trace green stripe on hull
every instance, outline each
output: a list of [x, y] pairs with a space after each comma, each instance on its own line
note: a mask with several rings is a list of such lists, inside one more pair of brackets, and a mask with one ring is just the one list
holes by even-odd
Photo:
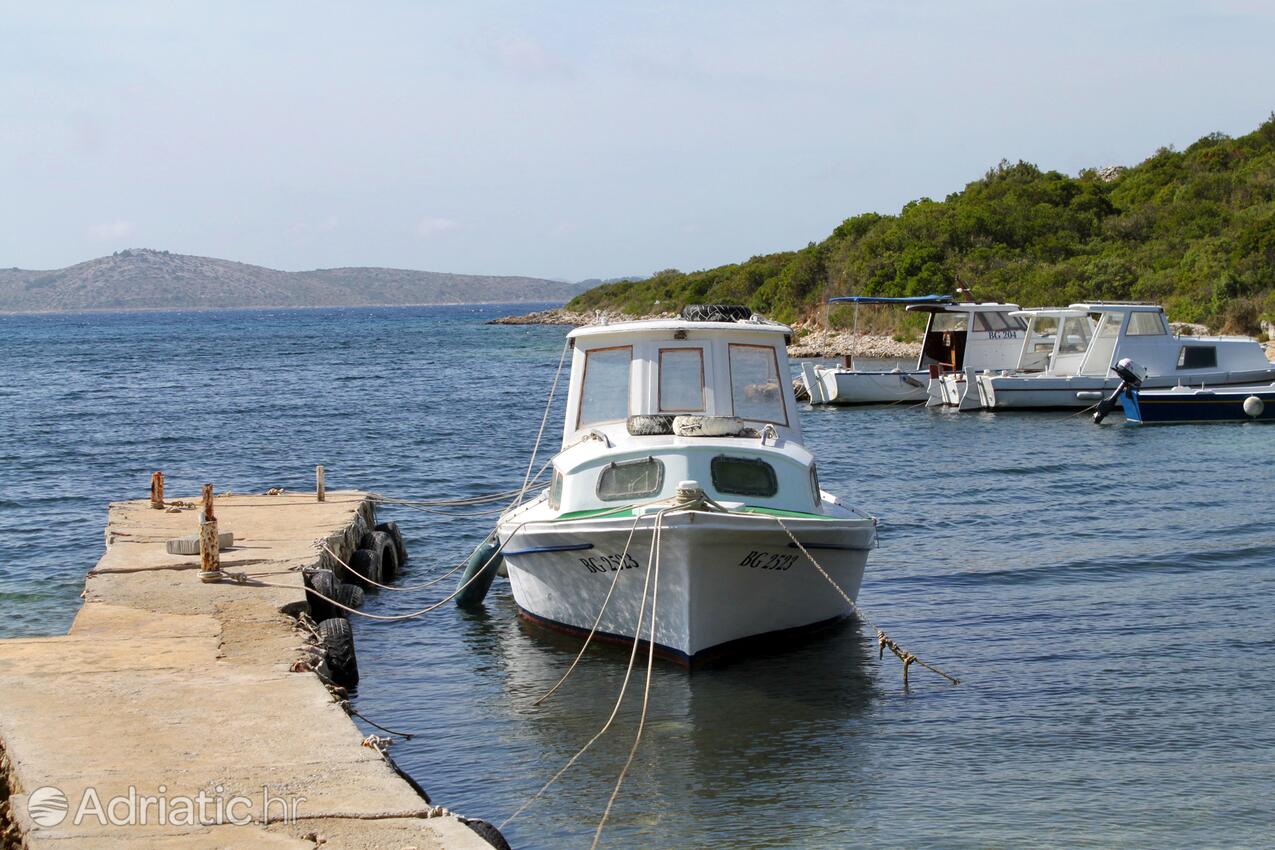
[[[556, 522], [600, 517], [613, 518], [634, 517], [634, 508], [629, 508], [592, 509], [569, 512], [560, 515], [551, 521]], [[737, 509], [739, 512], [771, 516], [811, 519], [832, 520], [837, 519], [820, 514], [757, 506], [746, 505]]]

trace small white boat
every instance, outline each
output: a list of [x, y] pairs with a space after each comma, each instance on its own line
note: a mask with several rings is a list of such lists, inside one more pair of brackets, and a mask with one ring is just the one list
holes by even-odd
[[1178, 424], [1224, 422], [1275, 421], [1275, 383], [1255, 385], [1234, 385], [1221, 387], [1195, 386], [1177, 386], [1167, 389], [1144, 390], [1145, 370], [1138, 364], [1126, 358], [1117, 363], [1112, 370], [1122, 382], [1112, 395], [1102, 401], [1093, 417], [1095, 423], [1101, 423], [1122, 399], [1125, 419], [1136, 424]]
[[[578, 328], [568, 335], [574, 348], [561, 451], [552, 459], [553, 477], [547, 493], [502, 515], [497, 531], [516, 603], [525, 617], [550, 627], [599, 636], [626, 641], [649, 639], [651, 604], [639, 629], [644, 600], [654, 597], [656, 651], [687, 664], [744, 639], [778, 635], [849, 616], [855, 599], [876, 534], [874, 518], [849, 509], [819, 488], [814, 456], [802, 445], [786, 352], [789, 327], [753, 317], [727, 321], [654, 320]], [[658, 569], [652, 561], [658, 523]]]
[[[812, 404], [876, 404], [915, 401], [933, 405], [945, 403], [959, 404], [964, 395], [964, 369], [1000, 368], [1011, 365], [1016, 360], [1024, 325], [1012, 316], [1019, 305], [994, 302], [952, 302], [948, 296], [931, 295], [913, 298], [880, 298], [869, 296], [851, 296], [829, 299], [829, 303], [845, 302], [859, 304], [905, 304], [907, 310], [930, 313], [916, 370], [863, 370], [848, 366], [833, 368], [802, 362], [802, 377]], [[952, 384], [951, 402], [932, 378], [949, 373], [961, 375], [961, 382]]]
[[[1044, 310], [1029, 324], [1017, 371], [983, 371], [977, 377], [981, 405], [988, 409], [1079, 408], [1094, 406], [1121, 383], [1111, 372], [1118, 361], [1127, 357], [1141, 365], [1147, 374], [1141, 386], [1146, 389], [1170, 388], [1182, 384], [1216, 386], [1269, 383], [1275, 379], [1275, 370], [1258, 341], [1245, 337], [1201, 337], [1172, 335], [1162, 308], [1151, 304], [1112, 302], [1073, 303], [1067, 310]], [[1052, 326], [1039, 324], [1052, 315]]]

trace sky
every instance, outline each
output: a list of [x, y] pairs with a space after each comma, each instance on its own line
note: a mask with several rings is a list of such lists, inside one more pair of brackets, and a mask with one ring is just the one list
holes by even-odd
[[579, 280], [704, 268], [822, 240], [841, 220], [864, 211], [893, 212], [912, 199], [955, 192], [1005, 157], [1074, 174], [1084, 167], [1137, 163], [1165, 144], [1182, 148], [1206, 133], [1246, 134], [1275, 111], [1275, 0], [1001, 2], [997, 0], [842, 2], [373, 2], [37, 3], [0, 1], [0, 267], [56, 268], [126, 248], [144, 247], [238, 260], [287, 270], [364, 265]]

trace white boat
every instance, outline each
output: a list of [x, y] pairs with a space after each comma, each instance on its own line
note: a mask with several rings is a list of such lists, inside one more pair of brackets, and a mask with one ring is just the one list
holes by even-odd
[[[1013, 312], [1013, 317], [1025, 323], [1024, 338], [1013, 360], [1004, 371], [1044, 376], [1073, 375], [1079, 367], [1092, 337], [1095, 322], [1086, 311], [1067, 308], [1036, 308]], [[971, 368], [960, 372], [941, 375], [931, 386], [931, 396], [935, 395], [934, 385], [941, 386], [942, 403], [965, 411], [981, 409], [984, 405], [978, 379], [979, 369]]]
[[915, 370], [862, 370], [849, 366], [834, 368], [802, 362], [802, 377], [812, 404], [876, 404], [915, 401], [932, 405], [944, 403], [946, 398], [932, 378], [949, 373], [960, 374], [963, 382], [953, 385], [953, 405], [964, 395], [963, 369], [1000, 368], [1011, 365], [1016, 360], [1024, 325], [1012, 315], [1019, 305], [994, 302], [952, 302], [948, 296], [926, 296], [914, 298], [879, 298], [868, 296], [849, 296], [829, 299], [829, 303], [848, 302], [856, 305], [885, 303], [906, 304], [906, 310], [929, 313], [921, 351]]
[[[977, 377], [981, 405], [987, 409], [1078, 408], [1093, 406], [1121, 383], [1110, 371], [1119, 360], [1130, 357], [1146, 370], [1144, 389], [1170, 388], [1181, 384], [1219, 386], [1268, 383], [1275, 379], [1275, 366], [1267, 358], [1261, 345], [1251, 338], [1178, 336], [1171, 333], [1162, 308], [1151, 304], [1115, 302], [1075, 303], [1065, 310], [1040, 310], [1038, 319], [1031, 318], [1016, 371], [983, 371]], [[1053, 315], [1053, 324], [1047, 327], [1039, 323]]]
[[[552, 459], [553, 477], [547, 493], [502, 515], [497, 531], [515, 600], [523, 616], [553, 628], [582, 632], [625, 641], [649, 639], [650, 604], [638, 631], [643, 598], [655, 597], [655, 650], [687, 664], [745, 639], [782, 634], [848, 616], [856, 596], [876, 533], [874, 518], [847, 508], [819, 488], [814, 456], [802, 444], [786, 353], [788, 327], [754, 317], [729, 321], [651, 320], [578, 328], [567, 337], [574, 348], [561, 451]], [[660, 525], [658, 570], [652, 562], [656, 523]]]

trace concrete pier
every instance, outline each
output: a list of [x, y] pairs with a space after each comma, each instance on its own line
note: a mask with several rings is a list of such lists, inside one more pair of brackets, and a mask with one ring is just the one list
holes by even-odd
[[[83, 606], [66, 636], [0, 641], [0, 784], [1, 847], [102, 850], [248, 848], [360, 848], [489, 850], [489, 845], [455, 817], [429, 805], [371, 746], [318, 678], [296, 662], [307, 660], [306, 636], [291, 613], [306, 607], [301, 568], [319, 563], [322, 542], [347, 558], [373, 513], [362, 493], [328, 491], [322, 503], [312, 494], [217, 497], [216, 512], [221, 531], [234, 531], [234, 547], [221, 553], [222, 568], [288, 586], [275, 588], [199, 581], [199, 556], [169, 555], [165, 541], [197, 533], [197, 509], [155, 510], [148, 499], [110, 505], [105, 554], [87, 577]], [[58, 792], [66, 798], [66, 812], [59, 820]]]

